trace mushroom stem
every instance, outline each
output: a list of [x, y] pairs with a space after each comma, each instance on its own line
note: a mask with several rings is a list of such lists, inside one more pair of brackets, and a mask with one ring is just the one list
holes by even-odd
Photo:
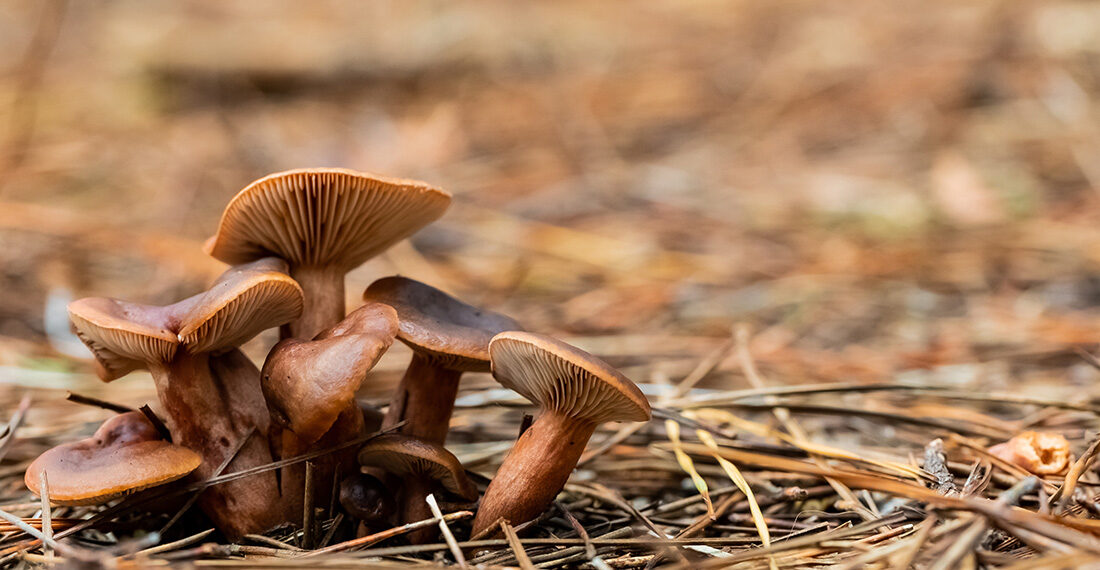
[[[272, 461], [267, 439], [268, 431], [267, 408], [260, 394], [259, 371], [239, 350], [234, 349], [218, 357], [204, 353], [192, 354], [181, 348], [171, 362], [150, 366], [161, 404], [167, 415], [166, 420], [174, 442], [198, 453], [203, 462], [192, 475], [197, 481], [210, 478], [224, 461], [241, 445], [239, 450], [223, 472], [230, 473], [264, 465]], [[232, 540], [246, 533], [266, 530], [285, 519], [280, 505], [291, 501], [282, 501], [274, 472], [265, 472], [247, 478], [210, 487], [200, 496], [200, 506]]]
[[289, 274], [302, 288], [304, 295], [304, 308], [300, 318], [284, 325], [280, 329], [280, 339], [288, 338], [311, 339], [323, 330], [328, 328], [342, 320], [346, 313], [344, 270], [329, 266], [291, 265]]
[[520, 437], [503, 462], [487, 489], [473, 523], [472, 537], [477, 535], [503, 517], [515, 526], [529, 521], [543, 512], [563, 488], [597, 425], [585, 420], [573, 418], [558, 412], [546, 410]]
[[404, 434], [420, 438], [431, 443], [442, 445], [445, 441], [462, 372], [447, 369], [434, 364], [430, 358], [415, 351], [412, 359], [395, 393], [383, 423], [383, 428], [393, 426], [404, 420], [405, 424], [399, 431]]
[[[411, 476], [403, 482], [400, 522], [409, 523], [429, 519], [434, 516], [426, 500], [427, 496], [435, 490], [435, 484], [429, 477], [421, 476]], [[438, 532], [437, 527], [429, 526], [408, 533], [408, 539], [411, 544], [426, 544], [434, 541]]]

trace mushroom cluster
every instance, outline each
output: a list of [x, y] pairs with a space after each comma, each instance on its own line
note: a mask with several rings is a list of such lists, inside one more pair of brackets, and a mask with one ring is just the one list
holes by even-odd
[[[172, 481], [199, 481], [247, 470], [249, 475], [215, 482], [200, 493], [198, 506], [230, 540], [302, 519], [304, 496], [336, 497], [347, 516], [360, 521], [360, 532], [430, 518], [428, 494], [472, 507], [481, 499], [472, 534], [490, 535], [501, 519], [517, 525], [537, 517], [561, 491], [596, 427], [607, 421], [647, 421], [650, 404], [633, 383], [600, 359], [551, 337], [525, 331], [510, 317], [471, 306], [429, 285], [399, 276], [378, 279], [362, 293], [365, 304], [347, 313], [344, 274], [443, 215], [452, 196], [428, 184], [337, 169], [302, 169], [273, 174], [250, 184], [231, 201], [205, 251], [232, 266], [207, 290], [171, 305], [155, 306], [102, 297], [82, 298], [68, 306], [73, 329], [94, 356], [98, 377], [108, 382], [143, 368], [152, 374], [160, 404], [155, 411], [125, 413], [107, 420], [91, 438], [55, 447], [39, 457], [26, 471], [26, 485], [37, 494], [48, 480], [50, 500], [59, 504], [98, 504]], [[456, 456], [444, 448], [460, 379], [464, 372], [486, 372], [540, 407], [539, 417], [519, 438], [482, 496]], [[397, 339], [413, 349], [413, 357], [385, 412], [365, 407], [355, 397], [370, 370]], [[266, 329], [277, 327], [281, 338], [258, 367], [238, 347]], [[434, 540], [433, 526], [408, 535], [412, 543]], [[307, 454], [314, 461], [310, 478], [305, 476]], [[380, 427], [385, 434], [367, 437]]]

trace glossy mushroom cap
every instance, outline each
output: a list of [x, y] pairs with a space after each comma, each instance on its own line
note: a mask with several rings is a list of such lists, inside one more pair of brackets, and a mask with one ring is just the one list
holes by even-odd
[[44, 470], [47, 474], [51, 502], [60, 505], [81, 505], [100, 504], [125, 495], [180, 479], [195, 470], [201, 463], [201, 456], [188, 449], [164, 441], [150, 421], [140, 412], [135, 411], [116, 416], [103, 423], [91, 438], [55, 447], [42, 454], [27, 468], [24, 482], [33, 493], [40, 494], [40, 476]]
[[353, 517], [369, 524], [376, 524], [383, 523], [393, 515], [396, 509], [395, 502], [392, 495], [378, 479], [370, 475], [358, 473], [344, 479], [340, 484], [339, 493], [339, 501], [346, 512]]
[[397, 332], [398, 322], [397, 314], [391, 307], [378, 303], [369, 303], [354, 311], [338, 324], [320, 333], [311, 341], [284, 339], [272, 349], [261, 371], [262, 386], [273, 418], [308, 444], [321, 438], [346, 408], [354, 403], [355, 395], [367, 373], [391, 345]]
[[451, 196], [448, 192], [419, 181], [390, 178], [338, 168], [311, 168], [276, 173], [253, 182], [234, 197], [223, 213], [217, 232], [205, 245], [207, 253], [232, 265], [275, 254], [294, 265], [333, 266], [347, 270], [357, 266], [440, 217], [450, 204]]
[[597, 424], [609, 421], [648, 421], [652, 413], [648, 401], [635, 384], [601, 359], [573, 346], [548, 336], [520, 331], [510, 331], [496, 335], [489, 344], [493, 376], [503, 385], [519, 393], [545, 410], [557, 412], [565, 416]]
[[521, 329], [520, 325], [509, 317], [466, 304], [435, 288], [412, 279], [396, 276], [377, 280], [365, 290], [364, 300], [384, 303], [395, 308], [400, 320], [398, 338], [417, 352], [428, 357], [432, 363], [443, 368], [461, 371], [489, 371], [488, 343], [498, 332]]
[[436, 481], [449, 492], [469, 501], [477, 499], [477, 491], [466, 475], [463, 467], [456, 457], [441, 446], [431, 444], [417, 438], [396, 434], [387, 434], [370, 440], [360, 451], [358, 456], [360, 465], [378, 467], [397, 477], [416, 476], [426, 476]]
[[68, 310], [76, 335], [92, 350], [97, 362], [97, 372], [104, 381], [114, 380], [151, 363], [171, 361], [178, 350], [184, 349], [191, 353], [212, 352], [238, 346], [262, 331], [297, 318], [303, 307], [302, 289], [286, 273], [286, 263], [276, 258], [267, 258], [230, 269], [207, 291], [169, 306], [153, 306], [100, 297], [80, 299], [70, 304]]

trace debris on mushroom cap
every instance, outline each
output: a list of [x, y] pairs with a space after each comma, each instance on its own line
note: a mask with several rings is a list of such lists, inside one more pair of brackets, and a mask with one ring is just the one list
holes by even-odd
[[519, 324], [509, 317], [469, 305], [433, 287], [408, 278], [393, 276], [377, 280], [366, 289], [363, 296], [365, 300], [384, 303], [395, 308], [400, 320], [398, 338], [418, 352], [430, 356], [435, 364], [450, 369], [464, 371], [489, 371], [488, 342], [499, 332], [522, 329]]
[[995, 456], [1037, 475], [1060, 475], [1066, 472], [1071, 461], [1069, 443], [1063, 435], [1051, 433], [1026, 431], [1015, 436], [1006, 442], [992, 446], [988, 451]]
[[489, 344], [493, 376], [504, 386], [514, 390], [544, 409], [551, 409], [568, 416], [597, 423], [608, 421], [648, 421], [651, 413], [649, 402], [635, 384], [604, 361], [578, 348], [548, 336], [520, 331], [511, 331], [497, 334]]
[[34, 494], [40, 494], [40, 475], [44, 470], [47, 474], [51, 502], [61, 505], [78, 505], [99, 504], [124, 495], [180, 479], [195, 470], [201, 463], [200, 456], [190, 450], [163, 440], [151, 422], [140, 412], [134, 411], [113, 417], [100, 426], [91, 438], [55, 447], [42, 454], [27, 469], [24, 482]]
[[358, 458], [361, 465], [378, 467], [396, 476], [425, 475], [437, 481], [449, 492], [468, 500], [474, 500], [478, 497], [476, 489], [466, 476], [464, 468], [455, 456], [443, 447], [426, 442], [418, 438], [397, 434], [386, 434], [370, 440], [360, 451]]
[[70, 303], [68, 310], [75, 333], [91, 350], [97, 361], [97, 372], [104, 381], [116, 379], [151, 362], [171, 362], [181, 345], [193, 353], [213, 351], [239, 345], [265, 329], [280, 325], [299, 316], [303, 306], [302, 290], [284, 271], [286, 263], [274, 258], [266, 258], [229, 270], [207, 291], [168, 306], [153, 306], [100, 297], [85, 298]]
[[338, 168], [314, 168], [287, 171], [273, 174], [253, 182], [234, 197], [224, 211], [216, 235], [207, 241], [205, 248], [210, 255], [228, 263], [241, 263], [274, 254], [293, 264], [310, 265], [332, 265], [348, 269], [355, 267], [440, 217], [450, 204], [451, 196], [448, 192], [419, 181], [390, 178]]
[[397, 331], [397, 314], [391, 307], [378, 303], [368, 303], [351, 313], [340, 323], [320, 333], [311, 341], [284, 339], [273, 348], [263, 366], [261, 377], [264, 394], [274, 419], [307, 443], [317, 441], [331, 427], [338, 417], [353, 401], [363, 379], [393, 342]]

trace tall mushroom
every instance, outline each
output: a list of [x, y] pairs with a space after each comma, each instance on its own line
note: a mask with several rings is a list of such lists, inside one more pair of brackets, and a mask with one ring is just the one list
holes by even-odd
[[[108, 382], [140, 367], [151, 371], [173, 442], [198, 452], [203, 461], [194, 476], [206, 479], [240, 447], [224, 472], [231, 473], [272, 462], [267, 436], [270, 419], [259, 382], [259, 371], [236, 347], [263, 330], [288, 322], [300, 315], [303, 303], [301, 288], [285, 273], [286, 263], [273, 257], [229, 269], [209, 290], [169, 306], [152, 306], [105, 298], [85, 298], [69, 304], [69, 315], [77, 335], [94, 353], [100, 378]], [[263, 473], [208, 488], [200, 497], [199, 505], [229, 538], [264, 530], [292, 517], [295, 497], [282, 500], [275, 472]]]
[[489, 347], [493, 375], [503, 385], [516, 391], [540, 407], [539, 417], [520, 437], [503, 462], [484, 495], [473, 524], [473, 534], [477, 535], [504, 518], [513, 524], [521, 524], [538, 516], [562, 489], [596, 427], [606, 421], [648, 421], [651, 413], [649, 403], [634, 383], [603, 361], [575, 347], [548, 336], [524, 332], [505, 332], [493, 337]]
[[[477, 497], [477, 490], [467, 477], [461, 464], [455, 456], [441, 446], [401, 434], [386, 434], [370, 440], [359, 452], [359, 463], [365, 466], [380, 468], [392, 475], [402, 479], [402, 486], [398, 496], [399, 516], [402, 524], [432, 518], [432, 513], [425, 500], [428, 495], [439, 490], [445, 490], [467, 501], [474, 501]], [[436, 531], [430, 528], [411, 532], [408, 539], [415, 544], [425, 543], [432, 539]]]
[[[312, 448], [326, 448], [342, 443], [331, 436], [325, 437], [335, 423], [341, 421], [350, 426], [362, 426], [363, 416], [354, 397], [368, 372], [391, 345], [397, 332], [398, 320], [394, 308], [378, 303], [368, 303], [354, 311], [336, 325], [321, 332], [312, 340], [286, 339], [276, 344], [267, 357], [261, 372], [261, 383], [266, 402], [276, 423], [290, 431], [279, 439], [279, 454], [285, 458], [303, 453]], [[328, 496], [326, 484], [331, 484], [336, 464], [341, 463], [350, 470], [355, 466], [355, 449], [350, 448], [344, 452], [317, 458], [318, 480], [322, 482], [315, 491], [318, 496]], [[300, 488], [304, 471], [304, 463], [285, 472], [290, 488]], [[346, 417], [349, 409], [353, 417]]]
[[489, 368], [488, 344], [494, 335], [503, 331], [520, 329], [518, 323], [506, 316], [477, 308], [462, 302], [439, 290], [415, 280], [395, 276], [377, 280], [368, 287], [364, 294], [364, 300], [384, 303], [395, 308], [399, 319], [398, 338], [413, 350], [413, 357], [392, 399], [382, 427], [389, 427], [405, 421], [399, 432], [441, 445], [445, 441], [461, 375], [465, 372], [487, 372]]
[[164, 441], [152, 423], [140, 412], [134, 411], [114, 416], [102, 424], [90, 438], [54, 447], [36, 458], [26, 470], [25, 481], [28, 488], [37, 495], [41, 495], [40, 478], [44, 471], [47, 475], [51, 502], [60, 505], [80, 505], [101, 504], [126, 495], [174, 481], [186, 476], [196, 469], [202, 461], [199, 455], [184, 447]]
[[441, 216], [450, 203], [451, 194], [419, 181], [388, 178], [344, 169], [314, 168], [276, 173], [253, 182], [233, 198], [223, 214], [217, 233], [206, 244], [207, 253], [232, 265], [271, 255], [286, 259], [291, 276], [302, 286], [305, 296], [305, 307], [301, 317], [283, 327], [283, 338], [310, 339], [345, 316], [344, 276], [348, 272]]

